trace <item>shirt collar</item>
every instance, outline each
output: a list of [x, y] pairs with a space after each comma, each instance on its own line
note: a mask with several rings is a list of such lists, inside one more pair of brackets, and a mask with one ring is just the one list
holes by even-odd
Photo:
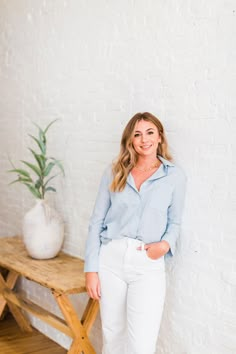
[[174, 163], [173, 163], [170, 161], [164, 158], [160, 155], [157, 155], [158, 157], [165, 167], [168, 166], [175, 166]]
[[[164, 159], [161, 155], [157, 155], [157, 156], [160, 160], [162, 163], [161, 165], [156, 172], [147, 179], [148, 180], [153, 180], [158, 179], [167, 175], [167, 166], [175, 166], [173, 163], [168, 160]], [[132, 178], [131, 172], [130, 172], [127, 178], [127, 183], [130, 184], [136, 191], [136, 185], [135, 187], [133, 176]]]
[[160, 160], [162, 163], [161, 165], [154, 174], [150, 176], [147, 180], [153, 180], [158, 179], [167, 175], [168, 173], [168, 166], [172, 166], [170, 167], [176, 166], [173, 163], [168, 160], [164, 158], [160, 155], [157, 155], [157, 156]]

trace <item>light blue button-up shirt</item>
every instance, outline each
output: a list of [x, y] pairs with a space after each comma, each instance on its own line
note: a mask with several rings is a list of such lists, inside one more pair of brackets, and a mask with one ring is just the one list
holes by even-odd
[[98, 264], [100, 245], [114, 239], [125, 237], [129, 237], [139, 239], [146, 243], [151, 243], [165, 240], [170, 244], [170, 249], [167, 255], [173, 255], [176, 247], [176, 243], [179, 233], [182, 213], [184, 204], [186, 185], [186, 176], [182, 169], [159, 155], [158, 156], [162, 163], [156, 172], [147, 179], [141, 186], [139, 192], [136, 186], [132, 174], [129, 172], [126, 185], [122, 192], [110, 192], [109, 187], [113, 179], [111, 164], [107, 167], [102, 177], [93, 212], [89, 224], [89, 231], [86, 244], [85, 261], [85, 272], [98, 272]]

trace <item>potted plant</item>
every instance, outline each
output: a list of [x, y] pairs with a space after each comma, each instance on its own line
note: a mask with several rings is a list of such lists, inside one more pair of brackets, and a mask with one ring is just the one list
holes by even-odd
[[[24, 160], [21, 160], [22, 164], [28, 169], [16, 168], [10, 160], [13, 169], [9, 170], [8, 172], [17, 174], [17, 179], [9, 184], [20, 183], [26, 186], [29, 191], [33, 194], [36, 199], [36, 203], [34, 207], [25, 214], [23, 221], [23, 240], [26, 248], [30, 256], [37, 259], [47, 259], [55, 257], [62, 247], [64, 236], [64, 224], [59, 214], [51, 207], [49, 205], [45, 199], [46, 192], [56, 192], [56, 189], [50, 185], [52, 180], [60, 173], [64, 174], [64, 170], [60, 161], [47, 155], [47, 131], [56, 120], [53, 120], [44, 130], [35, 124], [38, 129], [38, 137], [29, 134], [39, 150], [38, 152], [30, 148], [29, 149], [33, 156], [35, 163], [28, 162]], [[51, 176], [56, 167], [60, 172]]]

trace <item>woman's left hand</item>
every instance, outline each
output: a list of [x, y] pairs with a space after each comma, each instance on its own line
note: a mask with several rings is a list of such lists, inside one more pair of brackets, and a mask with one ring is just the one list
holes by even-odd
[[[146, 250], [148, 257], [150, 257], [152, 259], [157, 259], [163, 256], [169, 251], [170, 247], [169, 243], [168, 242], [163, 240], [163, 241], [147, 244], [144, 245], [144, 249]], [[140, 250], [141, 250], [141, 246], [137, 248]]]

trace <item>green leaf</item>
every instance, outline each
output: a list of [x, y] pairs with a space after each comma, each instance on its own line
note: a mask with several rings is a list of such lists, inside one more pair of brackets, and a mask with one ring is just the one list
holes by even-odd
[[44, 145], [46, 142], [46, 138], [44, 132], [39, 125], [33, 122], [33, 123], [39, 130], [39, 141], [43, 143]]
[[30, 183], [34, 181], [30, 178], [25, 178], [19, 177], [19, 182], [30, 182]]
[[60, 120], [58, 118], [54, 120], [50, 123], [48, 125], [45, 129], [44, 132], [44, 134], [46, 134], [50, 126], [56, 122], [58, 120]]
[[11, 185], [17, 182], [21, 182], [20, 181], [18, 178], [17, 180], [15, 180], [9, 183], [8, 185]]
[[21, 162], [28, 166], [30, 168], [40, 177], [42, 176], [42, 173], [38, 167], [34, 165], [23, 160], [21, 160]]
[[[55, 119], [55, 120], [49, 123], [47, 127], [43, 130], [42, 129], [39, 125], [33, 122], [33, 123], [39, 130], [39, 138], [38, 142], [37, 142], [41, 149], [42, 149], [43, 146], [45, 146], [45, 153], [46, 151], [46, 142], [47, 142], [46, 138], [46, 134], [51, 125], [55, 123], [58, 119]], [[42, 150], [41, 150], [42, 152], [44, 151]]]
[[59, 168], [62, 172], [63, 176], [65, 176], [64, 168], [63, 167], [60, 160], [56, 160], [55, 158], [51, 157], [49, 158], [55, 162], [55, 163]]
[[60, 174], [57, 174], [53, 176], [48, 179], [44, 185], [44, 189], [46, 186], [49, 182], [50, 181], [54, 178]]
[[55, 162], [50, 162], [47, 166], [44, 172], [44, 175], [45, 177], [49, 175], [52, 169], [55, 165]]
[[40, 171], [43, 171], [45, 167], [45, 157], [42, 155], [37, 154], [35, 151], [30, 148], [28, 148], [31, 152], [35, 158], [38, 164], [40, 169], [42, 170]]
[[56, 189], [52, 187], [48, 187], [45, 189], [45, 193], [47, 191], [51, 191], [56, 192]]
[[36, 189], [38, 189], [42, 186], [42, 182], [41, 179], [38, 179], [35, 183], [34, 185]]
[[29, 134], [30, 137], [36, 142], [40, 149], [43, 155], [47, 154], [46, 153], [46, 147], [44, 143], [33, 136], [34, 135]]
[[46, 137], [42, 129], [39, 127], [39, 140], [46, 148]]
[[27, 183], [24, 183], [28, 188], [33, 195], [37, 198], [43, 199], [42, 198], [42, 196], [40, 192], [33, 186]]
[[19, 177], [18, 179], [13, 181], [14, 182], [9, 183], [9, 185], [13, 184], [17, 182], [23, 183], [24, 185], [24, 182], [30, 183], [33, 182], [32, 179]]
[[31, 178], [29, 173], [27, 171], [20, 169], [13, 169], [15, 170], [10, 170], [7, 172], [13, 172], [23, 175], [23, 176]]
[[45, 145], [45, 150], [46, 148], [46, 142], [47, 144], [46, 136], [45, 135], [40, 133], [39, 138], [40, 136], [40, 141], [43, 142], [41, 143]]
[[18, 179], [10, 183], [11, 184], [19, 182], [25, 185], [35, 197], [42, 199], [44, 196], [45, 192], [50, 191], [56, 192], [55, 188], [51, 186], [48, 186], [49, 182], [59, 174], [55, 174], [51, 177], [44, 183], [44, 177], [48, 177], [55, 165], [57, 166], [64, 175], [64, 169], [60, 161], [53, 158], [48, 158], [46, 155], [47, 145], [46, 134], [53, 123], [60, 119], [55, 119], [48, 124], [45, 129], [43, 129], [35, 123], [33, 123], [38, 129], [38, 137], [30, 134], [29, 135], [34, 141], [40, 149], [40, 152], [36, 152], [37, 150], [29, 148], [30, 151], [33, 155], [36, 163], [30, 163], [21, 159], [21, 162], [32, 170], [38, 177], [35, 182], [31, 177], [31, 170], [29, 174], [29, 172], [22, 169], [16, 168], [10, 160], [13, 169], [7, 172], [13, 172], [18, 174]]

